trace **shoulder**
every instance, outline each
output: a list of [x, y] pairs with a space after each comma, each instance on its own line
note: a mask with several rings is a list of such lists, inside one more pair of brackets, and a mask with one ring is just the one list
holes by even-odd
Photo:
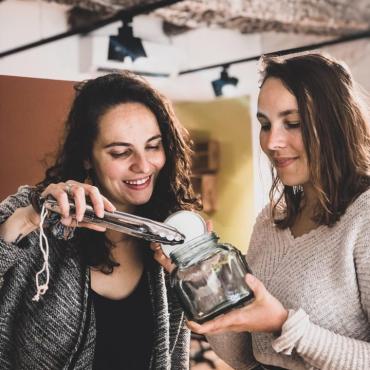
[[31, 186], [26, 185], [20, 187], [16, 193], [5, 198], [0, 204], [0, 222], [2, 222], [10, 216], [17, 208], [24, 207], [29, 205], [29, 194], [32, 188]]
[[357, 197], [347, 208], [343, 216], [341, 221], [348, 222], [352, 223], [360, 219], [364, 221], [370, 222], [370, 188]]
[[368, 247], [370, 238], [370, 190], [367, 190], [358, 196], [347, 208], [345, 212], [337, 222], [333, 226], [331, 229], [332, 240], [340, 240], [343, 245], [347, 245], [349, 247], [348, 251], [353, 251], [365, 249], [369, 254], [370, 250]]
[[369, 189], [365, 191], [357, 197], [354, 201], [350, 206], [351, 207], [361, 208], [366, 207], [366, 208], [370, 206], [370, 187]]
[[8, 196], [3, 200], [2, 199], [1, 205], [9, 203], [23, 203], [26, 201], [28, 201], [28, 197], [30, 192], [32, 188], [32, 186], [27, 185], [23, 185], [19, 187], [16, 193]]
[[271, 208], [269, 204], [262, 209], [256, 219], [253, 229], [248, 250], [248, 253], [255, 249], [259, 249], [259, 246], [264, 245], [267, 238], [274, 232], [273, 229], [275, 229], [271, 214]]
[[271, 212], [271, 205], [269, 204], [267, 204], [260, 212], [257, 217], [255, 223], [253, 231], [254, 233], [256, 230], [263, 229], [267, 226], [272, 225], [273, 223]]

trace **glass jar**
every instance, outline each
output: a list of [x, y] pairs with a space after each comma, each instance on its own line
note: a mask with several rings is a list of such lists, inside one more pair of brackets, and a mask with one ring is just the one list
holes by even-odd
[[218, 238], [215, 233], [207, 232], [183, 244], [173, 247], [170, 256], [176, 267], [171, 273], [171, 285], [175, 290], [182, 306], [188, 318], [200, 323], [210, 319], [233, 308], [250, 302], [255, 297], [245, 281], [245, 274], [251, 272], [241, 252], [233, 246], [229, 244], [218, 243]]

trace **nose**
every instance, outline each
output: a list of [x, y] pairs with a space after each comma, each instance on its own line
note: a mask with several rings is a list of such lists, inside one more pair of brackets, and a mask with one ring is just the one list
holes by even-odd
[[131, 165], [131, 170], [136, 173], [141, 173], [145, 174], [150, 172], [151, 165], [147, 158], [145, 154], [139, 153], [135, 153], [134, 158], [133, 156], [133, 161]]
[[286, 135], [283, 129], [279, 127], [272, 127], [269, 132], [268, 135], [266, 145], [269, 150], [273, 151], [281, 149], [286, 147]]

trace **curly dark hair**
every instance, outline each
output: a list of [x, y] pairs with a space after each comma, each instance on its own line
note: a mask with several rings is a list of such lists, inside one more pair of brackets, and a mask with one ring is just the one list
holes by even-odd
[[[332, 226], [337, 222], [352, 202], [363, 192], [369, 188], [370, 180], [370, 151], [369, 116], [360, 92], [356, 87], [348, 68], [343, 64], [326, 55], [312, 53], [283, 59], [283, 58], [266, 57], [262, 59], [262, 84], [270, 77], [278, 78], [297, 99], [298, 109], [301, 119], [302, 138], [307, 156], [311, 183], [317, 196], [318, 202], [313, 220], [318, 224]], [[270, 192], [270, 199], [273, 206], [272, 213], [278, 227], [283, 228], [291, 227], [300, 211], [302, 191], [293, 191], [293, 186], [284, 186], [272, 167], [273, 183]], [[283, 208], [285, 217], [281, 218], [277, 216]]]
[[[75, 86], [76, 95], [71, 107], [66, 123], [65, 135], [55, 162], [51, 167], [46, 170], [45, 178], [37, 185], [45, 187], [52, 183], [63, 182], [72, 179], [83, 183], [88, 176], [83, 162], [91, 159], [93, 145], [98, 135], [100, 118], [109, 110], [122, 103], [141, 103], [155, 115], [159, 126], [166, 158], [165, 164], [158, 176], [152, 196], [148, 203], [137, 207], [136, 213], [155, 220], [162, 221], [170, 214], [181, 209], [200, 209], [200, 202], [194, 195], [191, 183], [191, 142], [187, 131], [177, 120], [170, 102], [152, 87], [142, 78], [129, 71], [125, 71], [121, 73], [114, 73], [79, 83]], [[110, 255], [110, 246], [103, 234], [82, 228], [77, 231], [78, 248], [89, 265], [98, 267], [105, 272], [111, 272], [116, 263], [112, 259]]]

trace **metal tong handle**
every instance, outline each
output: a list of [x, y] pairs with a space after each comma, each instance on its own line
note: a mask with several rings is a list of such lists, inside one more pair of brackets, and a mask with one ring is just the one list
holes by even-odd
[[[123, 212], [117, 211], [112, 212], [106, 211], [104, 213], [104, 217], [100, 218], [96, 216], [93, 209], [90, 205], [86, 205], [86, 210], [84, 216], [83, 221], [106, 227], [127, 234], [150, 241], [173, 245], [183, 243], [186, 237], [174, 227], [155, 221], [142, 217]], [[52, 212], [61, 213], [59, 206], [56, 200], [51, 198], [47, 198], [44, 203], [46, 208]], [[75, 210], [75, 204], [69, 201], [70, 208], [72, 212]]]

